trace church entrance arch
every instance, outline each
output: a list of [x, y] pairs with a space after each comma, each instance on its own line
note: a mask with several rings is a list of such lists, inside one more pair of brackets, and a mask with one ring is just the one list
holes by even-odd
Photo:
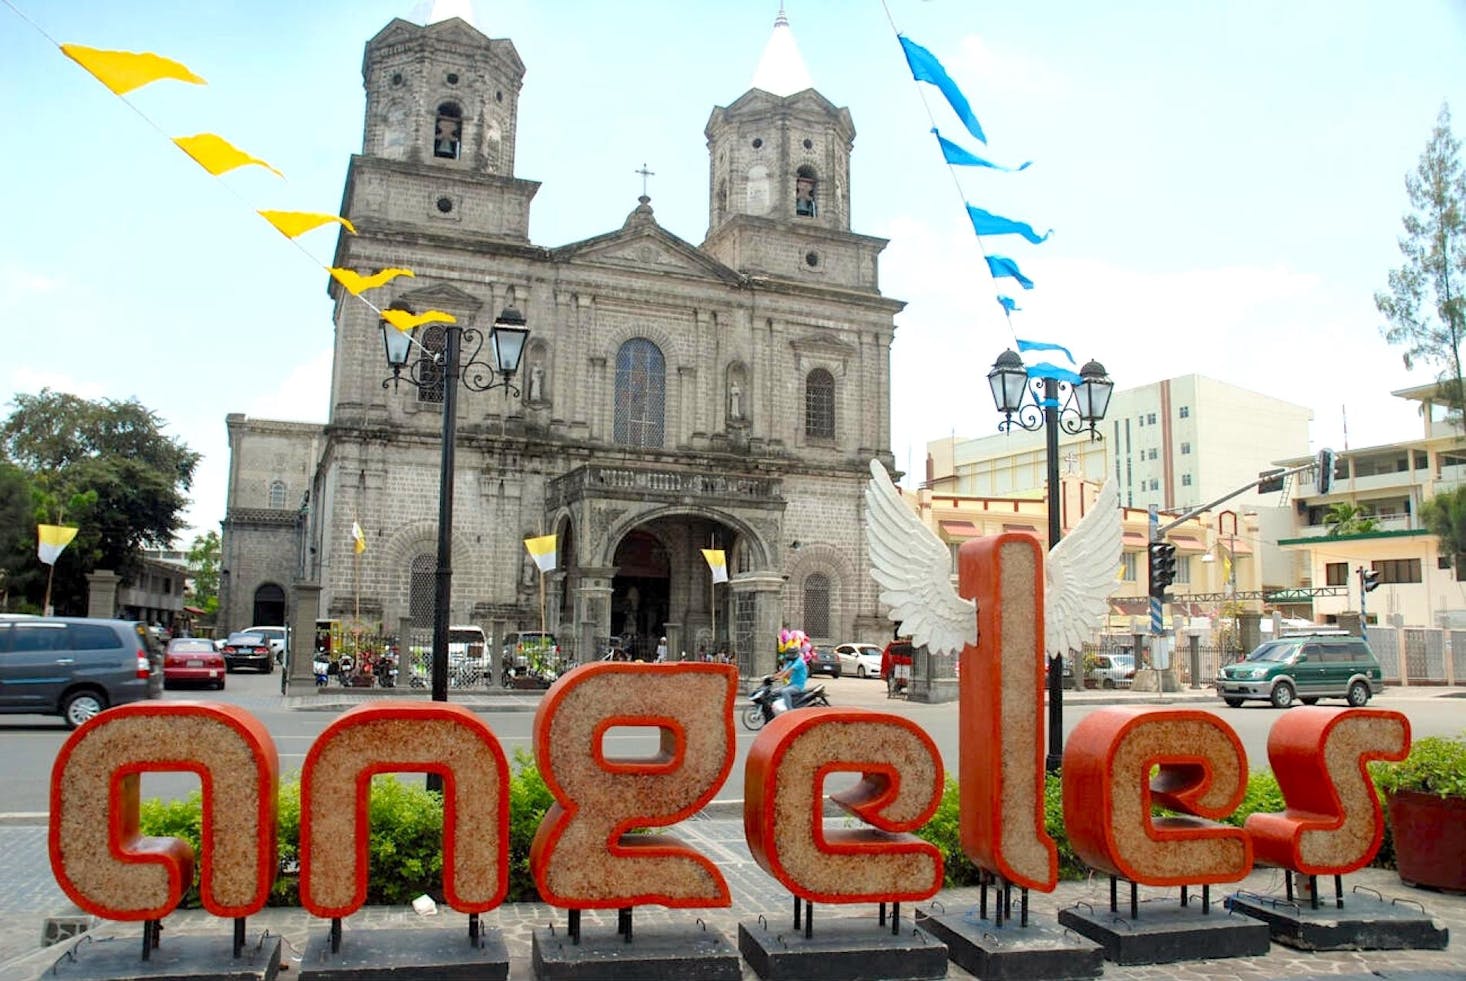
[[671, 590], [671, 564], [667, 548], [657, 536], [645, 530], [634, 530], [623, 538], [615, 551], [614, 562], [617, 571], [612, 580], [612, 626], [621, 640], [621, 646], [637, 659], [652, 660], [669, 618], [669, 602]]
[[252, 624], [260, 626], [285, 626], [285, 593], [282, 587], [273, 583], [266, 583], [257, 588], [254, 595]]

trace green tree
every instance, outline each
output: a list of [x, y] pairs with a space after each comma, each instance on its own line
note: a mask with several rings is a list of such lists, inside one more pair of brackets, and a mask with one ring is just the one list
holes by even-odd
[[196, 536], [186, 555], [192, 581], [192, 605], [204, 610], [207, 617], [211, 619], [216, 615], [218, 604], [218, 593], [221, 545], [219, 533], [210, 531], [203, 535]]
[[1452, 134], [1449, 107], [1443, 104], [1430, 140], [1414, 172], [1406, 176], [1405, 183], [1411, 210], [1403, 217], [1404, 235], [1397, 241], [1405, 263], [1388, 274], [1388, 290], [1376, 293], [1376, 306], [1389, 322], [1381, 331], [1389, 344], [1403, 346], [1403, 359], [1407, 369], [1418, 362], [1436, 366], [1443, 396], [1458, 421], [1466, 404], [1460, 346], [1466, 329], [1466, 304], [1462, 292], [1466, 277], [1466, 174], [1460, 158], [1460, 142]]
[[1328, 536], [1335, 537], [1349, 535], [1365, 534], [1379, 530], [1379, 521], [1359, 505], [1351, 502], [1339, 502], [1332, 505], [1324, 517], [1324, 523]]
[[45, 569], [37, 560], [37, 543], [33, 518], [33, 489], [28, 474], [7, 460], [0, 458], [0, 578], [0, 612], [39, 612], [39, 606], [28, 603], [27, 598], [34, 592], [38, 597], [44, 589]]
[[[199, 455], [163, 432], [162, 420], [134, 399], [125, 401], [93, 401], [44, 389], [38, 394], [17, 395], [12, 404], [15, 409], [0, 427], [0, 450], [31, 482], [32, 517], [21, 530], [33, 549], [36, 521], [72, 523], [81, 530], [57, 563], [53, 603], [59, 612], [83, 612], [86, 607], [86, 573], [101, 567], [128, 574], [142, 548], [168, 546], [183, 523], [181, 516]], [[44, 575], [41, 593], [26, 592], [28, 600], [40, 603], [44, 589]]]
[[1466, 485], [1450, 491], [1439, 493], [1423, 504], [1420, 513], [1423, 525], [1440, 540], [1439, 550], [1442, 555], [1448, 556], [1456, 567], [1458, 579], [1462, 574], [1463, 566], [1462, 556], [1466, 556]]

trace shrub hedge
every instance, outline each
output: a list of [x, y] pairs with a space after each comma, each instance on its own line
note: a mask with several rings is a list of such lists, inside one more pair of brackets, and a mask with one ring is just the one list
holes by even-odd
[[[375, 778], [371, 785], [368, 904], [402, 905], [425, 893], [442, 902], [442, 805], [440, 795], [427, 791], [423, 782], [405, 782], [388, 775]], [[533, 902], [539, 899], [529, 868], [529, 852], [538, 824], [553, 800], [531, 754], [522, 748], [514, 753], [510, 790], [509, 887], [506, 902]], [[958, 822], [959, 792], [956, 781], [948, 779], [938, 810], [918, 834], [941, 849], [945, 863], [945, 883], [949, 888], [978, 884], [978, 870], [961, 849]], [[278, 832], [282, 874], [276, 880], [270, 900], [272, 906], [299, 906], [297, 877], [300, 816], [299, 780], [291, 780], [280, 787]], [[198, 853], [200, 837], [201, 795], [196, 791], [186, 799], [168, 802], [152, 799], [142, 802], [139, 824], [144, 835], [179, 837], [189, 841]], [[1064, 828], [1060, 777], [1049, 774], [1045, 786], [1045, 825], [1058, 846], [1060, 879], [1086, 879], [1092, 871], [1071, 851]], [[1227, 822], [1240, 827], [1250, 813], [1285, 809], [1276, 780], [1269, 771], [1252, 772], [1242, 804]], [[1373, 865], [1393, 869], [1393, 846], [1387, 826], [1384, 841]], [[200, 905], [196, 881], [183, 899], [184, 908]]]

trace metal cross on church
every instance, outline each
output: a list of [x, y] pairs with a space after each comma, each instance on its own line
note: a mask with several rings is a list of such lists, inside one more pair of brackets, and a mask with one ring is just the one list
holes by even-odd
[[643, 191], [642, 196], [647, 198], [647, 179], [651, 176], [655, 176], [655, 173], [647, 169], [647, 164], [644, 162], [641, 168], [633, 172], [642, 176], [643, 182]]

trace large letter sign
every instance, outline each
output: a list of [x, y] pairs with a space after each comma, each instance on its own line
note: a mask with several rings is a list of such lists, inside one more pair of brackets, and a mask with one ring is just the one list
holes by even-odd
[[[758, 735], [748, 755], [745, 774], [745, 833], [754, 859], [798, 898], [836, 903], [917, 901], [934, 895], [943, 885], [943, 864], [939, 849], [906, 832], [922, 827], [940, 803], [943, 781], [941, 758], [929, 735], [909, 719], [857, 709], [813, 708], [787, 712], [775, 718]], [[874, 828], [823, 831], [823, 783], [828, 774], [853, 771], [862, 774], [855, 787], [831, 796], [836, 803]]]
[[1401, 760], [1408, 754], [1411, 739], [1409, 721], [1399, 713], [1385, 710], [1302, 707], [1285, 712], [1271, 727], [1268, 742], [1269, 758], [1287, 809], [1280, 813], [1254, 813], [1244, 822], [1260, 862], [1312, 875], [1336, 875], [1354, 871], [1369, 861], [1378, 850], [1384, 830], [1381, 809], [1366, 767], [1370, 759]]
[[438, 702], [368, 703], [345, 712], [322, 733], [307, 755], [301, 780], [300, 891], [302, 905], [317, 917], [347, 917], [362, 905], [367, 895], [369, 827], [368, 814], [370, 783], [374, 774], [405, 771], [436, 773], [442, 777], [444, 794], [444, 895], [451, 907], [463, 913], [480, 913], [500, 905], [508, 889], [508, 769], [502, 748], [487, 726], [465, 707]]
[[[534, 750], [542, 775], [556, 800], [542, 820], [531, 849], [531, 868], [540, 893], [547, 903], [566, 908], [623, 908], [651, 902], [669, 907], [712, 907], [732, 905], [727, 883], [712, 861], [667, 835], [627, 834], [637, 827], [672, 825], [691, 816], [712, 799], [732, 768], [735, 747], [732, 718], [738, 671], [733, 665], [698, 663], [654, 664], [602, 662], [579, 667], [561, 677], [545, 696], [535, 717]], [[651, 758], [611, 758], [604, 753], [604, 736], [614, 727], [654, 727], [660, 730], [660, 752]]]
[[978, 644], [962, 650], [960, 698], [960, 833], [963, 850], [978, 865], [1021, 887], [1052, 892], [1057, 882], [1057, 846], [1044, 828], [1044, 748], [1042, 739], [1044, 652], [1044, 579], [1041, 546], [1031, 534], [1009, 533], [965, 542], [959, 552], [959, 593], [977, 601]]
[[[1090, 714], [1074, 729], [1065, 748], [1063, 760], [1064, 819], [1073, 850], [1090, 866], [1139, 884], [1158, 886], [1225, 883], [1244, 879], [1252, 865], [1252, 844], [1245, 831], [1204, 818], [1222, 818], [1234, 811], [1246, 792], [1247, 766], [1244, 749], [1234, 731], [1213, 714], [1197, 710], [1155, 710], [1109, 707]], [[1194, 817], [1152, 818], [1152, 802]]]
[[69, 898], [88, 913], [113, 920], [155, 920], [172, 911], [194, 879], [193, 847], [181, 839], [144, 837], [139, 832], [139, 785], [143, 772], [188, 771], [198, 775], [202, 785], [202, 866], [200, 889], [203, 906], [217, 917], [247, 917], [265, 906], [277, 868], [276, 833], [278, 757], [268, 730], [248, 712], [234, 706], [186, 702], [140, 702], [114, 708], [88, 721], [69, 736], [54, 762], [51, 781], [49, 847], [55, 878]]

